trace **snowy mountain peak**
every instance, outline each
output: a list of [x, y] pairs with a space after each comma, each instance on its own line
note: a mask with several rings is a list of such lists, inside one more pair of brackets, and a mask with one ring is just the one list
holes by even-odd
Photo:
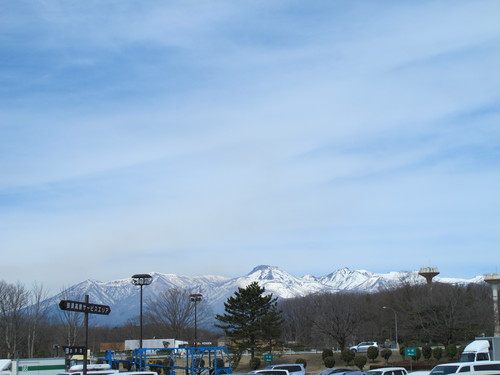
[[278, 267], [274, 266], [266, 265], [261, 265], [256, 267], [249, 273], [246, 275], [251, 275], [257, 273], [268, 273], [273, 271], [274, 270], [278, 270]]
[[[149, 273], [153, 278], [152, 284], [144, 289], [145, 305], [150, 301], [154, 301], [160, 293], [171, 288], [175, 288], [195, 291], [203, 294], [203, 299], [209, 302], [215, 314], [223, 311], [223, 303], [240, 287], [245, 287], [256, 281], [268, 293], [281, 299], [297, 297], [323, 292], [332, 293], [343, 291], [373, 293], [385, 288], [395, 288], [404, 280], [418, 283], [424, 281], [416, 271], [404, 272], [393, 272], [385, 274], [378, 274], [363, 270], [351, 270], [345, 267], [337, 270], [327, 275], [318, 277], [310, 275], [302, 277], [293, 276], [275, 266], [261, 265], [256, 267], [249, 273], [241, 277], [230, 279], [220, 276], [209, 275], [201, 276], [186, 276], [153, 272]], [[61, 299], [74, 299], [83, 300], [84, 295], [89, 295], [91, 303], [103, 304], [111, 306], [111, 312], [109, 316], [97, 316], [92, 320], [97, 324], [122, 324], [139, 314], [132, 306], [137, 306], [138, 287], [133, 285], [131, 278], [127, 278], [108, 282], [102, 282], [94, 280], [88, 280], [72, 286], [44, 302], [53, 307], [56, 314], [58, 310], [58, 304]], [[435, 279], [441, 282], [460, 284], [484, 282], [482, 276], [470, 280], [458, 279]]]

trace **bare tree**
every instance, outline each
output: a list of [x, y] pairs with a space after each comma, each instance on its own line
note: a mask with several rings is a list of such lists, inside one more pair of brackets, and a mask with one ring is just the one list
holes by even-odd
[[311, 321], [320, 334], [326, 335], [335, 341], [341, 350], [345, 348], [349, 337], [352, 335], [360, 321], [361, 317], [360, 313], [361, 307], [360, 300], [360, 296], [352, 294], [337, 293], [333, 294], [327, 293], [322, 293], [311, 296], [309, 300], [311, 308]]
[[28, 357], [30, 358], [34, 357], [35, 351], [35, 344], [37, 339], [38, 327], [41, 321], [46, 317], [47, 313], [48, 305], [43, 303], [48, 297], [48, 293], [45, 288], [41, 284], [35, 283], [30, 293], [30, 297], [29, 306], [27, 310], [28, 318], [28, 336], [27, 334]]
[[27, 307], [29, 300], [29, 292], [19, 282], [15, 284], [9, 284], [4, 281], [0, 281], [0, 323], [3, 335], [3, 340], [5, 345], [7, 357], [9, 358], [18, 351], [19, 342], [22, 338], [22, 331], [24, 316], [23, 310]]
[[[79, 332], [83, 325], [84, 318], [84, 314], [78, 312], [63, 310], [61, 314], [59, 315], [62, 322], [66, 329], [66, 342], [68, 346], [74, 346], [76, 342]], [[63, 287], [63, 289], [60, 294], [61, 299], [67, 300], [71, 300], [82, 301], [84, 298], [84, 296], [72, 294], [70, 289], [67, 289]]]
[[318, 340], [312, 340], [311, 334], [312, 328], [312, 323], [310, 319], [305, 319], [310, 313], [310, 307], [306, 300], [302, 297], [296, 297], [298, 298], [284, 299], [279, 302], [279, 308], [282, 312], [282, 316], [284, 320], [282, 327], [282, 337], [285, 342], [314, 344], [315, 345], [325, 346], [325, 342], [318, 342]]
[[[164, 325], [173, 334], [176, 339], [187, 336], [187, 329], [193, 327], [195, 318], [194, 313], [194, 304], [189, 297], [194, 290], [177, 288], [171, 288], [160, 293], [156, 299], [148, 299], [147, 303], [147, 311], [145, 315], [146, 320], [151, 323]], [[206, 300], [203, 299], [197, 303], [197, 325], [201, 327], [209, 323], [211, 316], [211, 310]]]

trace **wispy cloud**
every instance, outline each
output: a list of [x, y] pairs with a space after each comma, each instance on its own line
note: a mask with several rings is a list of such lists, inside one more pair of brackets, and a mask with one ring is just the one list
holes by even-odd
[[[151, 3], [135, 2], [22, 1], [0, 4], [0, 64], [0, 233], [4, 249], [10, 253], [7, 278], [17, 275], [55, 285], [60, 281], [42, 270], [63, 267], [92, 259], [93, 269], [80, 268], [64, 284], [87, 278], [104, 279], [121, 278], [138, 271], [238, 275], [258, 263], [275, 264], [297, 274], [323, 274], [344, 266], [380, 271], [405, 270], [432, 263], [451, 275], [467, 277], [491, 271], [498, 244], [499, 124], [500, 50], [499, 4], [495, 1], [456, 1], [407, 3], [383, 1], [317, 3], [283, 2]], [[477, 263], [456, 254], [478, 253]], [[27, 253], [32, 258], [23, 272], [18, 271]]]

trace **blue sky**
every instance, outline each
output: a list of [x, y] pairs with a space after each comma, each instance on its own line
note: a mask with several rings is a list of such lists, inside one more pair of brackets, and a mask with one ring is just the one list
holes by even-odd
[[0, 233], [3, 262], [2, 280], [41, 283], [54, 291], [89, 278], [106, 281], [152, 271], [190, 275], [215, 274], [230, 277], [243, 275], [259, 264], [272, 264], [294, 275], [324, 275], [344, 266], [381, 273], [438, 266], [442, 277], [467, 278], [496, 271], [500, 261], [500, 3], [496, 1], [161, 1], [19, 1], [0, 2]]

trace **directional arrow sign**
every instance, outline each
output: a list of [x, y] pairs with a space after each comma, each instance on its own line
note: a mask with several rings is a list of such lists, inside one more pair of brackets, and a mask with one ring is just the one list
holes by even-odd
[[59, 307], [63, 310], [73, 311], [80, 312], [96, 314], [107, 315], [109, 314], [111, 310], [110, 306], [94, 304], [76, 301], [64, 300], [60, 300]]

